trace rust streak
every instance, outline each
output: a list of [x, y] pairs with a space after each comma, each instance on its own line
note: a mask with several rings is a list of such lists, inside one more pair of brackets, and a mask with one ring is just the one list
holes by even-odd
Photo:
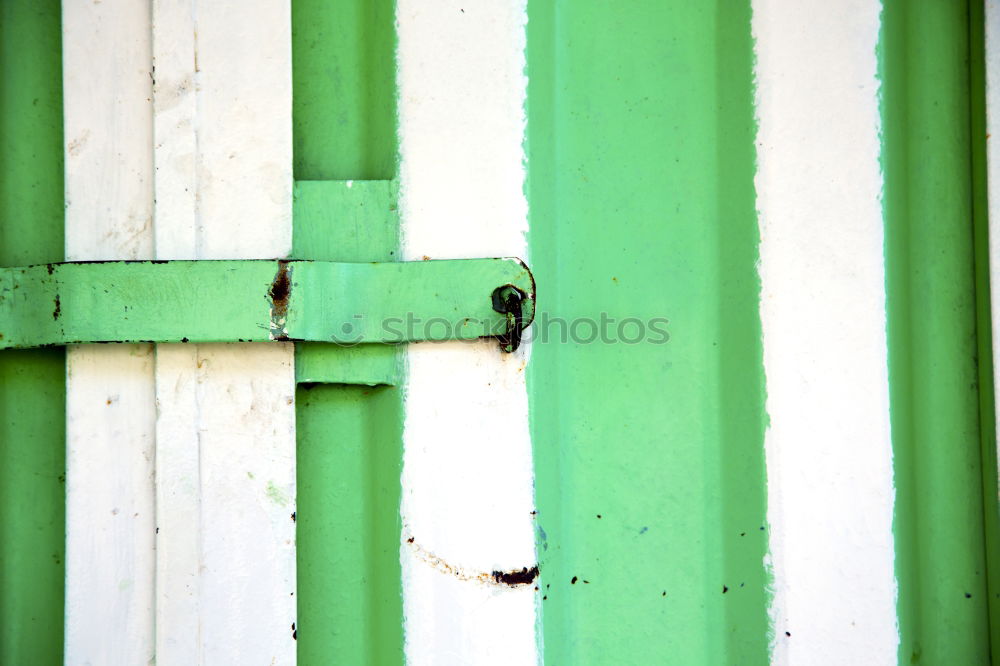
[[411, 536], [404, 540], [420, 560], [442, 573], [450, 575], [462, 581], [475, 581], [483, 584], [501, 587], [521, 587], [533, 583], [540, 573], [538, 565], [505, 571], [496, 570], [489, 572], [475, 572], [453, 565], [416, 543], [415, 538]]
[[288, 340], [285, 326], [291, 289], [288, 261], [278, 261], [278, 270], [273, 280], [268, 293], [271, 304], [271, 337], [276, 340]]

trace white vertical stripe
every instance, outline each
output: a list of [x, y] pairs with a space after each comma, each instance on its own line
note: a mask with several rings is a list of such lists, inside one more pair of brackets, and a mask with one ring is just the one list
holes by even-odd
[[[153, 596], [154, 518], [153, 470], [155, 417], [151, 349], [144, 345], [79, 347], [67, 350], [67, 559], [65, 657], [68, 664], [145, 664], [153, 658]], [[66, 1], [63, 11], [63, 49], [66, 194], [66, 255], [69, 260], [125, 259], [148, 258], [152, 256], [152, 129], [149, 10], [148, 4], [119, 0], [100, 3]]]
[[[67, 663], [167, 663], [238, 662], [294, 663], [294, 441], [294, 377], [291, 345], [163, 345], [157, 351], [155, 367], [149, 346], [71, 348], [68, 359], [68, 456], [66, 656]], [[66, 3], [64, 10], [64, 73], [66, 132], [67, 253], [69, 260], [153, 258], [154, 251], [154, 127], [155, 123], [155, 247], [158, 258], [267, 258], [287, 256], [291, 245], [291, 81], [289, 4], [259, 0], [232, 11], [216, 3], [170, 0], [142, 3], [107, 0], [102, 3]], [[156, 48], [155, 122], [152, 63]]]
[[[182, 345], [157, 346], [157, 659], [162, 663], [295, 663], [295, 647], [291, 626], [295, 619], [294, 574], [294, 381], [292, 345]], [[291, 249], [291, 110], [290, 15], [288, 2], [245, 1], [237, 12], [218, 3], [193, 0], [158, 0], [154, 3], [156, 219], [156, 257], [199, 259], [283, 257]]]
[[[1000, 75], [1000, 0], [985, 0], [986, 96], [987, 174], [989, 237], [990, 288], [992, 305], [992, 331], [994, 386], [1000, 388], [1000, 142]], [[997, 432], [1000, 432], [1000, 402], [997, 402], [995, 415]], [[994, 395], [1000, 401], [1000, 391]], [[996, 133], [999, 139], [990, 139]]]
[[[201, 494], [198, 378], [194, 371], [198, 357], [196, 345], [157, 345], [155, 352], [155, 390], [157, 398], [156, 445], [156, 657], [161, 664], [199, 664], [201, 657], [200, 607], [201, 541]], [[193, 259], [197, 258], [195, 229], [197, 192], [196, 159], [196, 136], [195, 11], [194, 0], [154, 0], [152, 4], [155, 199], [154, 212], [155, 256], [159, 259]]]
[[[404, 526], [402, 549], [407, 659], [410, 664], [530, 664], [536, 662], [534, 584], [514, 588], [495, 584], [486, 573], [534, 567], [532, 470], [524, 373], [528, 350], [503, 356], [494, 342], [410, 345], [406, 408], [402, 511]], [[525, 0], [458, 4], [444, 0], [401, 0], [398, 4], [402, 215], [405, 259], [526, 255], [527, 203], [523, 195]]]
[[761, 309], [769, 423], [766, 439], [771, 564], [774, 575], [774, 664], [895, 663], [898, 643], [892, 521], [894, 495], [889, 413], [880, 155], [877, 56], [881, 5], [877, 0], [805, 1], [753, 0], [753, 30], [756, 46], [758, 172], [756, 182], [760, 230]]

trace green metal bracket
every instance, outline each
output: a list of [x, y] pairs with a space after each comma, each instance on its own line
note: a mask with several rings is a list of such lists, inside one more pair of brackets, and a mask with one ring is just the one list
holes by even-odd
[[534, 282], [529, 269], [518, 259], [502, 258], [383, 263], [345, 263], [287, 260], [154, 261], [64, 263], [0, 269], [0, 349], [106, 342], [211, 342], [316, 341], [351, 346], [357, 344], [497, 338], [506, 352], [516, 350], [522, 329], [532, 321], [534, 313]]

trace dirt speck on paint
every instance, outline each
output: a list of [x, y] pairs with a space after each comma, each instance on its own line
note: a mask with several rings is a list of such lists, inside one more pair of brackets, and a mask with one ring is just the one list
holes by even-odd
[[53, 319], [58, 320], [61, 314], [61, 302], [58, 293], [55, 297], [54, 302]]

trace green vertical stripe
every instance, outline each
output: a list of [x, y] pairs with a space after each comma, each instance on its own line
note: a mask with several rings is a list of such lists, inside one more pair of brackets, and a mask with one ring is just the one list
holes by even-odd
[[998, 500], [997, 455], [992, 338], [992, 317], [990, 289], [986, 141], [985, 3], [975, 2], [970, 4], [970, 79], [971, 129], [975, 278], [980, 427], [984, 510], [984, 536], [986, 545], [990, 647], [993, 663], [1000, 663], [1000, 551], [1000, 506]]
[[294, 0], [292, 5], [293, 19], [293, 72], [294, 173], [297, 180], [381, 180], [395, 178], [397, 165], [394, 2], [390, 0]]
[[972, 169], [973, 152], [970, 128], [970, 20], [968, 3], [954, 0], [885, 1], [881, 47], [884, 191], [891, 419], [896, 485], [895, 533], [901, 663], [976, 664], [989, 663], [989, 644], [978, 384]]
[[[399, 515], [402, 450], [402, 397], [399, 387], [367, 387], [338, 384], [306, 384], [297, 390], [297, 475], [298, 659], [300, 664], [401, 664], [403, 660], [403, 626], [399, 548], [401, 528]], [[391, 0], [293, 0], [293, 90], [294, 172], [297, 183], [293, 249], [295, 257], [332, 261], [392, 261], [398, 257], [398, 219], [395, 183], [357, 183], [349, 190], [341, 180], [391, 181], [397, 169], [394, 4]], [[335, 380], [348, 381], [343, 348], [315, 343], [297, 348], [297, 365], [307, 358], [310, 367]], [[399, 349], [381, 347], [377, 349], [350, 348], [350, 363], [377, 370], [393, 369]]]
[[[528, 137], [531, 264], [538, 284], [539, 311], [529, 372], [541, 573], [541, 641], [548, 664], [760, 664], [768, 660], [766, 548], [763, 434], [765, 425], [754, 187], [755, 159], [749, 2], [528, 0]], [[668, 317], [669, 343], [584, 343], [603, 314], [615, 319]], [[578, 340], [559, 341], [562, 325], [552, 318], [566, 320]], [[617, 324], [607, 325], [608, 337], [618, 338]], [[630, 323], [623, 331], [630, 338], [637, 329]]]
[[[62, 662], [64, 587], [65, 362], [63, 349], [0, 352], [0, 664], [57, 664]], [[62, 90], [60, 2], [48, 0], [7, 0], [0, 3], [0, 243], [0, 266], [60, 261], [63, 257], [63, 191]]]
[[399, 553], [400, 524], [398, 519], [401, 448], [401, 421], [399, 393], [395, 387], [370, 387], [314, 384], [301, 386], [297, 392], [298, 484], [297, 520], [298, 578], [298, 661], [304, 666], [331, 664], [402, 664], [402, 619]]

